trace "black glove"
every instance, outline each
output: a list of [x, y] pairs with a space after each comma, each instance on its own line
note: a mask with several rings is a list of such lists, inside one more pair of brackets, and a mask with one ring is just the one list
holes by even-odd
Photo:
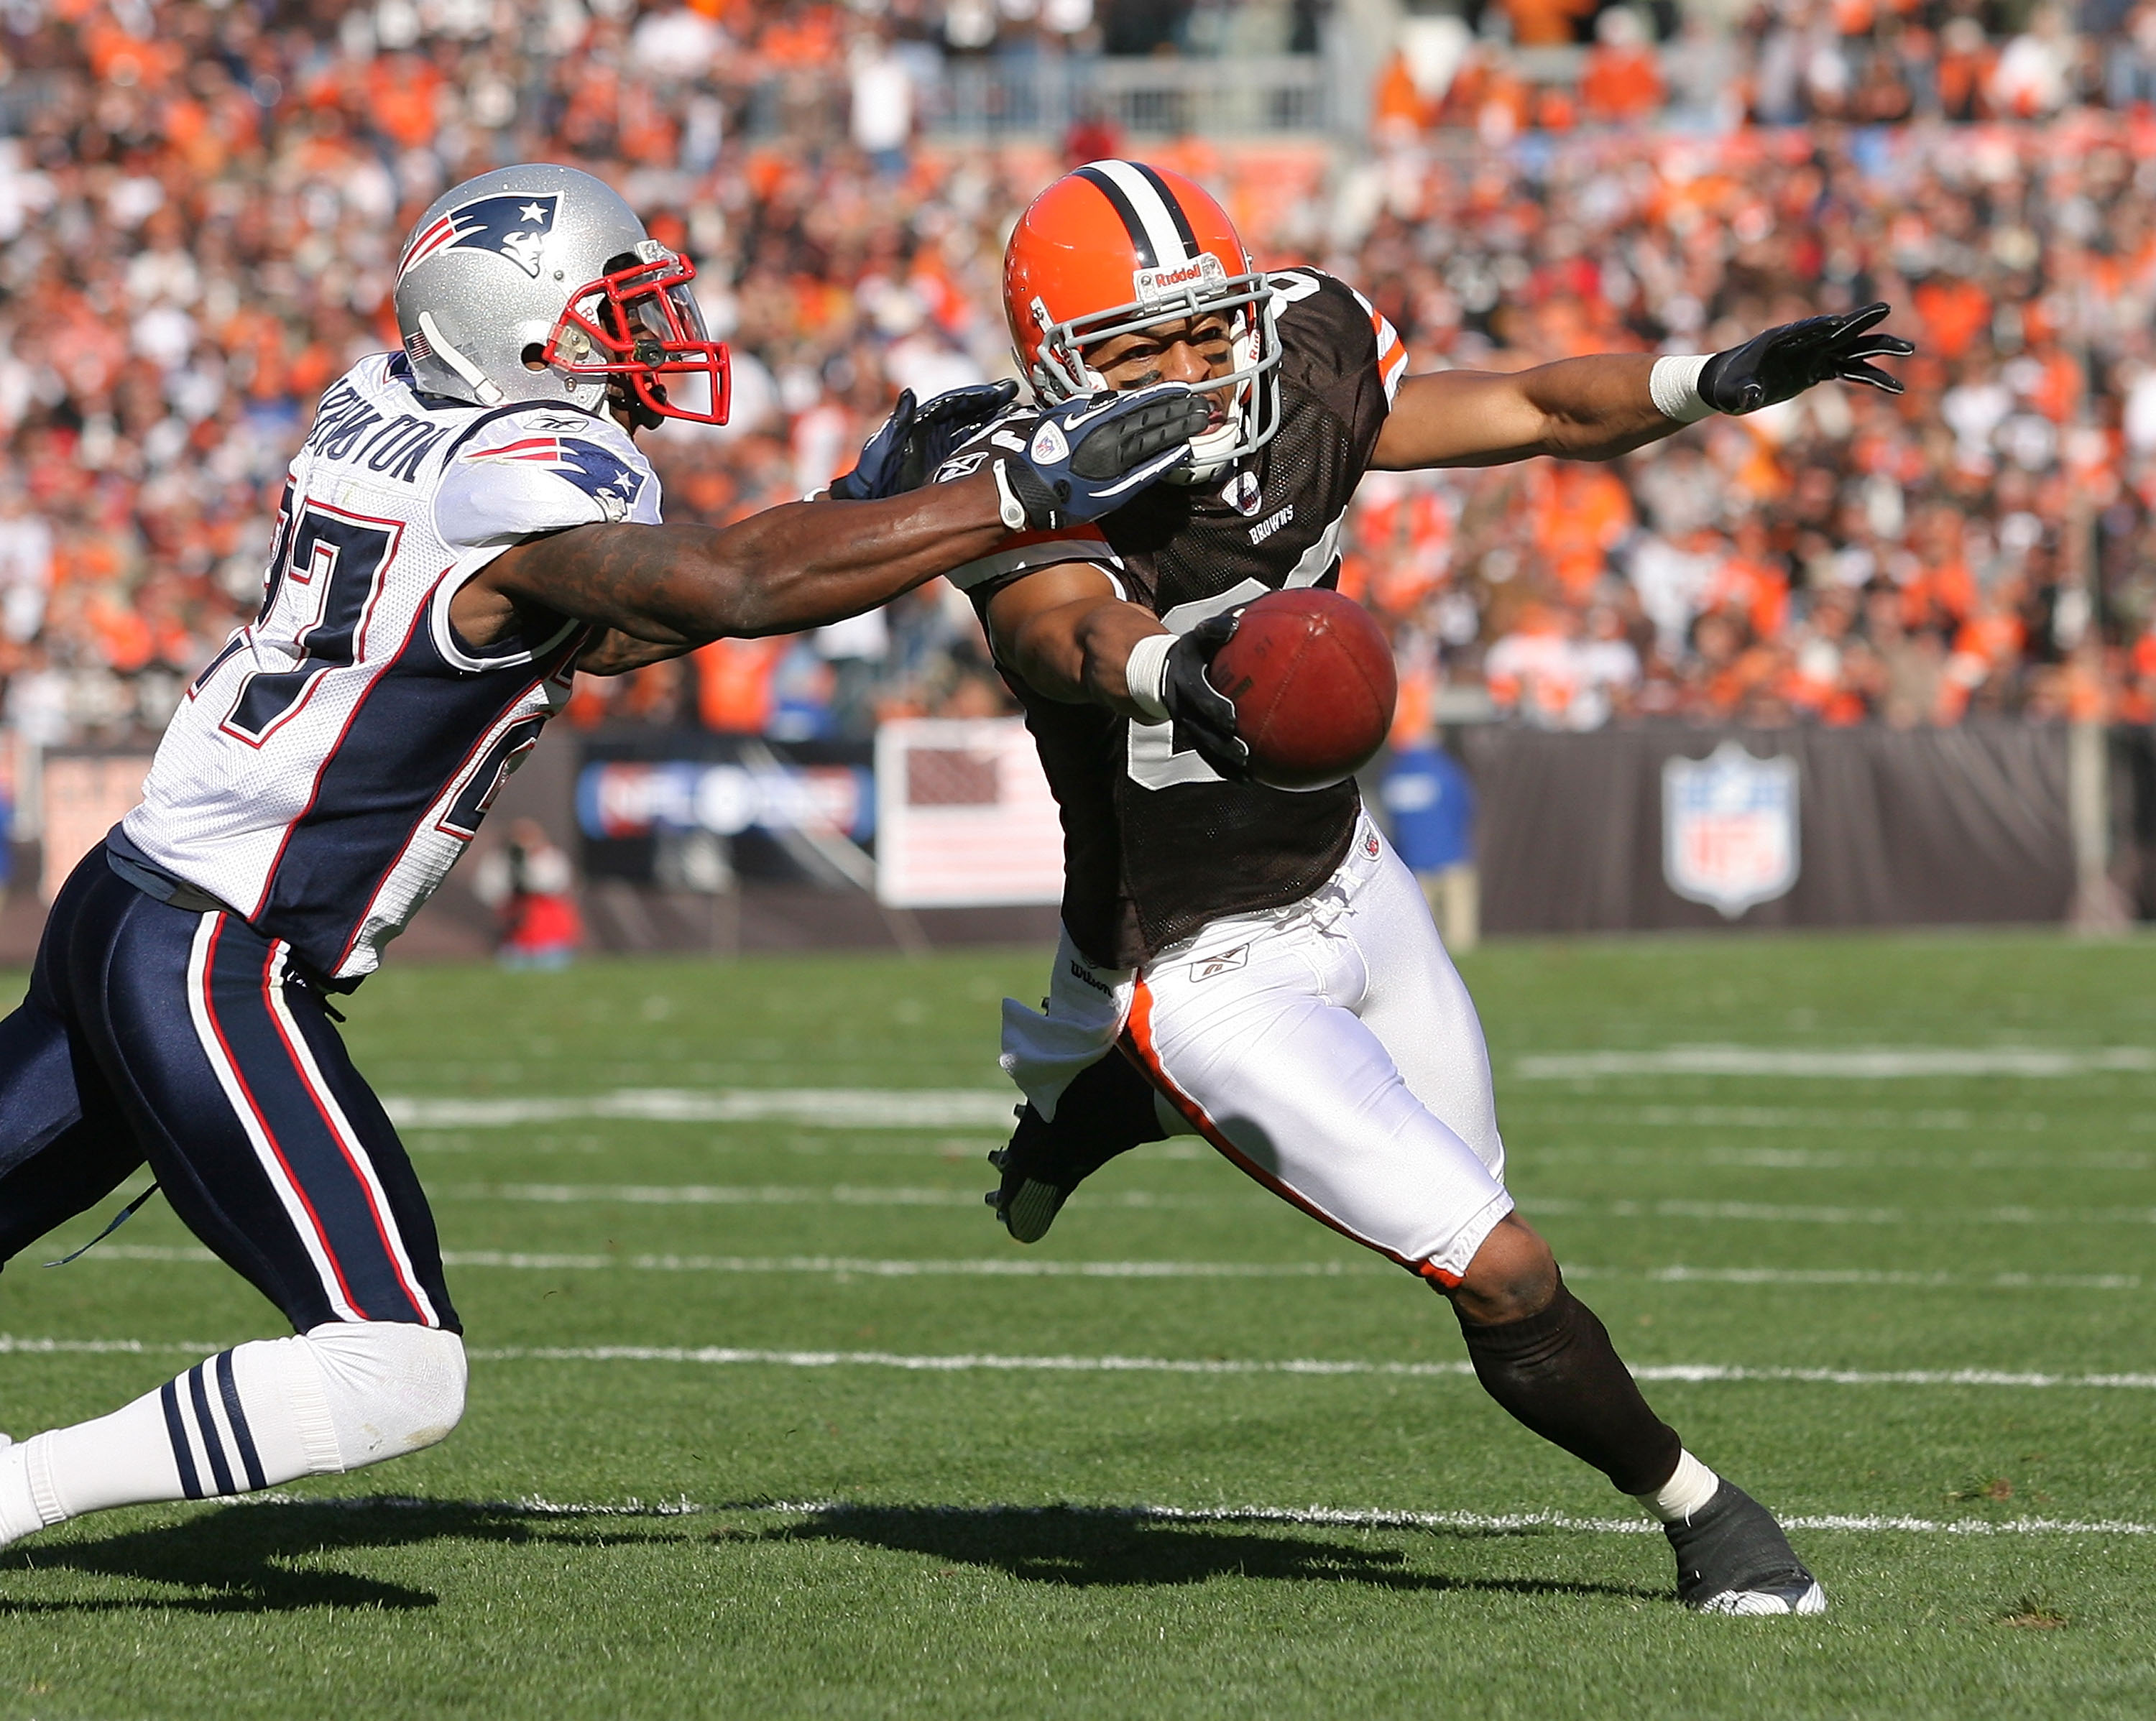
[[1211, 412], [1204, 397], [1182, 384], [1163, 384], [1126, 393], [1095, 393], [1049, 407], [1032, 423], [1023, 454], [1003, 457], [996, 463], [1002, 486], [1023, 511], [1023, 520], [1007, 512], [1005, 523], [1014, 530], [1050, 530], [1094, 519], [1112, 511], [1169, 470], [1188, 461], [1188, 439], [1208, 428]]
[[1207, 672], [1213, 658], [1235, 634], [1241, 615], [1240, 608], [1206, 620], [1179, 636], [1166, 656], [1163, 700], [1175, 726], [1173, 739], [1177, 747], [1189, 746], [1219, 776], [1233, 782], [1250, 780], [1249, 747], [1236, 732], [1236, 706], [1211, 681]]
[[1891, 306], [1881, 301], [1844, 315], [1813, 317], [1768, 330], [1743, 345], [1713, 355], [1700, 373], [1697, 387], [1702, 400], [1718, 412], [1742, 415], [1784, 401], [1830, 379], [1859, 382], [1897, 395], [1905, 390], [1900, 379], [1863, 361], [1881, 356], [1907, 357], [1917, 351], [1912, 342], [1897, 336], [1868, 332], [1890, 313]]
[[1016, 382], [970, 386], [945, 392], [919, 407], [911, 389], [901, 392], [889, 418], [863, 448], [854, 469], [834, 480], [828, 493], [836, 499], [882, 499], [916, 489], [967, 440], [1011, 406], [1019, 390]]

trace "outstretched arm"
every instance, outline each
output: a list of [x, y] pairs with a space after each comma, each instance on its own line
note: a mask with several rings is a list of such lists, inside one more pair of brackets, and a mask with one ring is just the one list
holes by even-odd
[[[500, 556], [473, 582], [510, 606], [536, 607], [606, 627], [612, 633], [660, 649], [643, 654], [609, 640], [598, 643], [647, 663], [724, 637], [798, 632], [857, 613], [991, 551], [1008, 534], [993, 476], [984, 473], [885, 501], [786, 504], [725, 528], [624, 524], [585, 525], [519, 545]], [[622, 661], [610, 673], [636, 666]]]
[[1876, 332], [1890, 308], [1881, 302], [1845, 315], [1814, 317], [1772, 329], [1739, 346], [1712, 355], [1681, 357], [1602, 356], [1566, 360], [1508, 375], [1461, 371], [1426, 374], [1405, 380], [1373, 453], [1372, 465], [1385, 469], [1496, 464], [1537, 455], [1606, 460], [1667, 435], [1712, 412], [1742, 414], [1786, 400], [1820, 382], [1840, 379], [1899, 393], [1903, 385], [1867, 360], [1910, 356], [1915, 348], [1905, 339]]
[[1370, 463], [1380, 469], [1496, 464], [1540, 455], [1592, 459], [1608, 459], [1684, 428], [1656, 406], [1650, 392], [1651, 357], [1618, 355], [1569, 359], [1511, 374], [1457, 371], [1411, 376], [1404, 381]]
[[1050, 530], [1107, 513], [1187, 458], [1188, 438], [1208, 421], [1203, 397], [1177, 386], [1063, 402], [1042, 412], [1029, 438], [1014, 435], [978, 471], [886, 499], [786, 504], [723, 528], [632, 523], [592, 524], [528, 540], [501, 552], [454, 595], [450, 618], [466, 639], [484, 644], [516, 627], [529, 635], [536, 615], [565, 616], [610, 630], [585, 655], [593, 673], [620, 673], [721, 638], [798, 632], [857, 614], [987, 554], [1012, 530]]

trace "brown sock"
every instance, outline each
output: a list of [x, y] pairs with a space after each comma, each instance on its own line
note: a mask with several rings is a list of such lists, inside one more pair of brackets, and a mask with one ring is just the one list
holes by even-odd
[[1665, 1485], [1674, 1473], [1683, 1447], [1677, 1433], [1654, 1414], [1616, 1352], [1601, 1321], [1560, 1282], [1555, 1298], [1545, 1309], [1521, 1319], [1485, 1326], [1460, 1319], [1461, 1328], [1477, 1377], [1493, 1399], [1527, 1428], [1605, 1473], [1620, 1492], [1648, 1494]]

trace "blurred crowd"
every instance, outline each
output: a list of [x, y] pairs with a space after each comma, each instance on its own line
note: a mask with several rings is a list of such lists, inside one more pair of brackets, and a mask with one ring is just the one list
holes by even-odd
[[[1400, 60], [1378, 78], [1378, 148], [1337, 158], [1312, 143], [1145, 146], [1220, 191], [1262, 261], [1319, 263], [1362, 288], [1401, 330], [1416, 368], [1512, 366], [1590, 351], [1709, 351], [1773, 323], [1884, 298], [1921, 349], [1900, 398], [1832, 387], [1743, 421], [1715, 420], [1618, 463], [1370, 479], [1354, 508], [1342, 579], [1393, 631], [1403, 670], [1402, 732], [1492, 715], [1563, 728], [1661, 715], [1700, 720], [1950, 723], [1969, 713], [2156, 719], [2156, 4], [2096, 21], [2038, 8], [2010, 32], [1979, 9], [1789, 0], [1731, 41], [1738, 109], [1712, 125], [1597, 125], [1646, 33], [1685, 31], [1681, 14], [1566, 13], [1549, 24], [1595, 38], [1569, 114], [1506, 93], [1503, 57], [1470, 34], [1433, 99]], [[1063, 165], [1117, 146], [1099, 119], [1057, 145], [983, 149], [923, 145], [906, 115], [906, 54], [965, 50], [962, 0], [828, 6], [788, 1], [385, 0], [372, 5], [5, 0], [0, 20], [0, 658], [6, 722], [34, 744], [140, 740], [162, 726], [192, 671], [254, 607], [283, 468], [321, 388], [357, 356], [394, 343], [390, 269], [408, 223], [449, 182], [509, 159], [575, 161], [616, 182], [663, 240], [694, 257], [707, 319], [734, 350], [735, 419], [713, 432], [672, 424], [648, 438], [674, 516], [721, 522], [826, 483], [905, 387], [925, 395], [1009, 369], [997, 294], [1002, 238], [1014, 210]], [[792, 738], [860, 738], [894, 715], [989, 715], [1010, 709], [966, 603], [938, 581], [879, 613], [802, 638], [727, 643], [617, 681], [579, 679], [572, 720], [636, 719]], [[815, 149], [741, 137], [743, 106], [789, 67], [810, 85], [840, 78], [852, 119]], [[986, 0], [1005, 48], [1028, 32], [1101, 47], [1119, 12], [1080, 0]], [[2026, 42], [2049, 43], [2058, 78], [2025, 100]], [[1523, 0], [1512, 0], [1508, 33], [1532, 41]]]

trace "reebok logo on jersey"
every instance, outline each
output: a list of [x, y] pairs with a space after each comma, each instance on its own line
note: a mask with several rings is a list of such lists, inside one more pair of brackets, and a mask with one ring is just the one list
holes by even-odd
[[1249, 945], [1242, 945], [1193, 964], [1191, 976], [1194, 983], [1204, 981], [1224, 972], [1243, 968], [1247, 963]]
[[1096, 978], [1083, 964], [1074, 959], [1068, 966], [1071, 977], [1105, 996], [1112, 996], [1112, 988]]
[[1250, 529], [1250, 540], [1253, 545], [1260, 545], [1293, 520], [1295, 514], [1294, 504], [1291, 503]]

